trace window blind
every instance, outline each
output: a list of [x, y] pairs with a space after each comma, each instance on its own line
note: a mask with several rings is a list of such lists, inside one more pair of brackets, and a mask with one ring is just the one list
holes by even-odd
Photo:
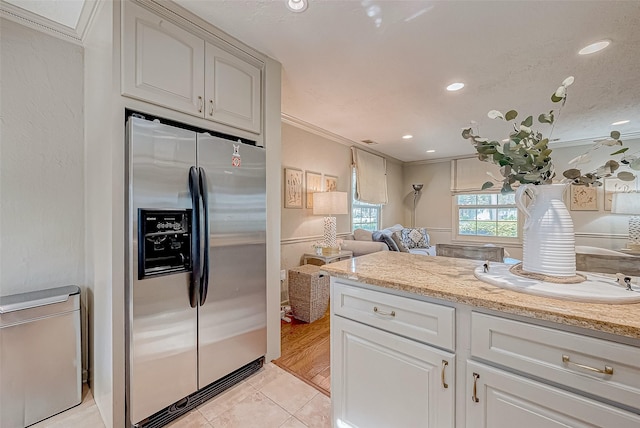
[[352, 147], [352, 158], [356, 173], [356, 190], [355, 199], [359, 201], [374, 204], [388, 204], [386, 172], [386, 159], [380, 156]]
[[495, 186], [490, 189], [499, 191], [501, 187], [501, 183], [496, 183], [494, 179], [486, 173], [490, 173], [499, 180], [502, 178], [499, 166], [489, 162], [483, 162], [475, 158], [466, 158], [462, 159], [456, 159], [451, 161], [451, 189], [452, 193], [480, 192], [483, 184], [487, 181], [493, 181]]

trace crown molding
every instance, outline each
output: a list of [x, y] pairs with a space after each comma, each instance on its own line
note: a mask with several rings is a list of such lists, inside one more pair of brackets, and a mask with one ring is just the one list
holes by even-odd
[[69, 27], [9, 3], [0, 0], [0, 17], [4, 18], [28, 27], [48, 34], [55, 37], [78, 45], [82, 45], [90, 24], [94, 18], [98, 5], [98, 0], [85, 0], [76, 28]]
[[360, 143], [346, 138], [309, 123], [281, 111], [281, 120], [282, 122], [313, 134], [344, 145], [351, 147], [355, 146], [361, 149], [384, 158], [388, 161], [402, 165], [406, 163], [385, 154], [372, 149], [363, 143]]
[[[556, 147], [561, 148], [586, 145], [592, 145], [598, 140], [602, 140], [610, 138], [609, 134], [604, 136], [599, 136], [588, 138], [573, 140], [564, 140], [549, 142], [549, 146], [552, 148]], [[637, 132], [621, 133], [620, 140], [624, 142], [626, 140], [631, 140], [640, 139], [640, 131]]]

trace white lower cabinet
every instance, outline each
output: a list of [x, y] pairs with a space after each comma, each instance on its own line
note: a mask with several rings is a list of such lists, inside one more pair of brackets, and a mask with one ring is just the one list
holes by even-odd
[[467, 384], [466, 428], [553, 428], [557, 427], [592, 428], [596, 427], [609, 428], [640, 428], [640, 415], [617, 408], [573, 393], [473, 361], [468, 361], [466, 367]]
[[445, 428], [454, 426], [454, 388], [455, 361], [454, 354], [338, 316], [333, 315], [331, 321], [331, 345], [333, 426], [337, 428], [419, 427]]
[[355, 284], [331, 277], [331, 385], [334, 428], [419, 427], [455, 428], [640, 428], [640, 347], [568, 331], [560, 325], [556, 328], [479, 312], [466, 305], [450, 306], [372, 290], [370, 286]]

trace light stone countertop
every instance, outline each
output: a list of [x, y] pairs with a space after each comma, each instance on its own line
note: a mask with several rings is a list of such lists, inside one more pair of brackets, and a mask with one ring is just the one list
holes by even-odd
[[385, 288], [419, 295], [498, 311], [628, 337], [640, 340], [640, 303], [630, 304], [602, 304], [575, 302], [531, 295], [503, 289], [475, 279], [473, 271], [482, 261], [444, 257], [415, 255], [406, 253], [385, 251], [373, 253], [348, 260], [333, 263], [320, 267], [329, 275]]

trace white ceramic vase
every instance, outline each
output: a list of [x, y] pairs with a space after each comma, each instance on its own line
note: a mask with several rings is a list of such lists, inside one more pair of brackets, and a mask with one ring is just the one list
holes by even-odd
[[[522, 211], [526, 217], [523, 236], [523, 264], [522, 269], [527, 272], [537, 273], [559, 277], [570, 277], [576, 275], [575, 248], [575, 237], [572, 219], [563, 201], [563, 195], [568, 185], [564, 184], [538, 185], [525, 184], [520, 186], [516, 192], [515, 197], [516, 206]], [[524, 199], [527, 194], [533, 199], [527, 206]]]

